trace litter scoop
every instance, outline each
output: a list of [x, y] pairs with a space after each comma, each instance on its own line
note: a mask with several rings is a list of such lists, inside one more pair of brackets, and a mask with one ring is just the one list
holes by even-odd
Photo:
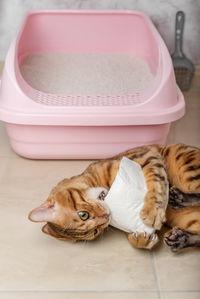
[[185, 56], [182, 50], [183, 38], [183, 30], [184, 26], [185, 16], [184, 12], [180, 11], [179, 10], [176, 14], [175, 36], [175, 49], [173, 54], [172, 55], [172, 60], [173, 62], [176, 79], [176, 81], [178, 85], [182, 91], [187, 91], [190, 87], [191, 81], [194, 71], [194, 66], [192, 62]]

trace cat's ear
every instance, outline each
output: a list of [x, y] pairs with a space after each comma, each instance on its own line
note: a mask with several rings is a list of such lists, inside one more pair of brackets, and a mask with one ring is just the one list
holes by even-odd
[[93, 187], [89, 189], [88, 194], [89, 198], [93, 199], [93, 200], [97, 199], [101, 200], [105, 200], [104, 199], [106, 196], [108, 192], [109, 191], [105, 188], [103, 187]]
[[29, 219], [30, 220], [34, 222], [52, 222], [56, 220], [56, 211], [55, 202], [46, 201], [45, 203], [44, 203], [40, 206], [36, 208], [30, 212], [28, 217]]

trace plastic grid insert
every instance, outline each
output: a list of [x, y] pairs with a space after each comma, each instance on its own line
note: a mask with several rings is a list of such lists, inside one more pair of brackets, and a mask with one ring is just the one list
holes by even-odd
[[33, 97], [32, 95], [32, 99], [36, 102], [40, 104], [51, 106], [81, 106], [85, 107], [86, 106], [124, 106], [135, 105], [143, 103], [145, 101], [143, 97], [142, 98], [140, 92], [137, 92], [133, 94], [127, 95], [61, 95], [44, 93], [40, 91], [34, 90], [35, 91]]

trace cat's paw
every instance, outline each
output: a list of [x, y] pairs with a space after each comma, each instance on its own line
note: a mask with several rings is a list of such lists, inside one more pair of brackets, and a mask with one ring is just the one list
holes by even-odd
[[177, 252], [182, 249], [188, 247], [189, 243], [189, 238], [191, 234], [187, 232], [177, 228], [173, 228], [173, 229], [166, 233], [164, 237], [164, 241], [167, 245], [171, 247], [171, 249], [173, 252]]
[[165, 210], [163, 207], [155, 206], [147, 204], [144, 204], [144, 205], [140, 213], [140, 216], [142, 220], [145, 225], [153, 227], [157, 230], [160, 230], [164, 222], [166, 221]]
[[136, 233], [127, 233], [127, 235], [128, 239], [132, 246], [136, 247], [137, 248], [151, 249], [152, 248], [158, 243], [159, 239], [157, 235], [157, 234], [154, 233], [150, 235], [145, 232], [141, 233], [140, 233], [134, 232]]

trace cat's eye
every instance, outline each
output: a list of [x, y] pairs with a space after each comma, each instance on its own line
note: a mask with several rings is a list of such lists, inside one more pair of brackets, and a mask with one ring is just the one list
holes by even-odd
[[89, 217], [89, 213], [86, 211], [79, 211], [78, 214], [81, 220], [86, 221]]
[[99, 232], [98, 231], [96, 228], [94, 231], [94, 235], [95, 235]]

